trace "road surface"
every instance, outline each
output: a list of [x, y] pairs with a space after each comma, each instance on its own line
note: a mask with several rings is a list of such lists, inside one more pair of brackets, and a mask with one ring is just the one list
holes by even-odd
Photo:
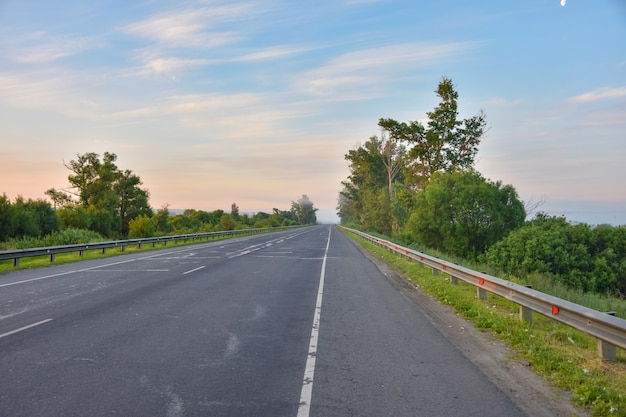
[[345, 235], [332, 226], [323, 225], [288, 231], [164, 249], [0, 275], [0, 416], [147, 416], [284, 416], [293, 417], [372, 416], [519, 417], [529, 415], [510, 395], [445, 337], [416, 303], [404, 295]]

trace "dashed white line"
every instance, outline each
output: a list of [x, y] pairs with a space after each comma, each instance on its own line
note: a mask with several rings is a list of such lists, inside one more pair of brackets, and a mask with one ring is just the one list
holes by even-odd
[[310, 340], [308, 355], [305, 368], [298, 412], [296, 417], [309, 417], [311, 404], [317, 349], [322, 303], [326, 264], [332, 227], [329, 231], [325, 252], [323, 259], [314, 316]]
[[206, 267], [205, 266], [201, 266], [199, 267], [198, 267], [194, 269], [184, 272], [183, 275], [185, 275], [202, 269]]
[[17, 333], [26, 330], [52, 321], [52, 319], [48, 319], [35, 323], [31, 324], [15, 330], [2, 334], [0, 334], [0, 339]]

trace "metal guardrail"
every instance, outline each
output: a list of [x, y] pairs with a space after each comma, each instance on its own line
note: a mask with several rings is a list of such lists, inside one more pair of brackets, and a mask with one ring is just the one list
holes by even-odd
[[540, 292], [536, 290], [454, 264], [398, 245], [389, 241], [372, 236], [362, 232], [343, 227], [347, 230], [363, 238], [432, 268], [434, 274], [442, 272], [450, 276], [452, 283], [456, 283], [460, 279], [477, 287], [478, 299], [485, 299], [488, 292], [504, 297], [520, 306], [520, 320], [532, 321], [532, 312], [537, 312], [590, 335], [598, 339], [598, 354], [603, 359], [617, 361], [616, 346], [626, 350], [626, 320]]
[[174, 242], [200, 239], [207, 238], [205, 239], [227, 236], [235, 236], [254, 233], [259, 233], [283, 230], [301, 226], [291, 226], [287, 227], [278, 227], [268, 228], [246, 229], [226, 231], [201, 233], [145, 238], [78, 244], [11, 250], [0, 251], [0, 261], [5, 260], [13, 260], [13, 265], [18, 267], [19, 259], [29, 257], [44, 256], [48, 255], [53, 263], [56, 254], [72, 252], [79, 252], [81, 257], [84, 251], [91, 250], [102, 250], [103, 254], [109, 248], [121, 248], [123, 252], [126, 247], [136, 245], [140, 248], [144, 244], [148, 244], [152, 243], [153, 247], [158, 243], [162, 243], [166, 246], [168, 242]]

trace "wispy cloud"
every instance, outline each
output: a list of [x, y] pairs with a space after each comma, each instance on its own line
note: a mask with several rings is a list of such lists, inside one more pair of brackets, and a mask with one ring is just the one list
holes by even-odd
[[210, 30], [213, 28], [220, 27], [222, 24], [246, 18], [251, 9], [251, 4], [247, 3], [231, 5], [223, 5], [176, 11], [172, 11], [156, 15], [144, 20], [127, 25], [121, 28], [123, 32], [169, 47], [196, 48], [209, 48], [235, 42], [240, 38], [238, 34], [228, 31]]
[[443, 44], [411, 43], [372, 48], [346, 53], [332, 60], [325, 65], [307, 72], [302, 75], [296, 83], [304, 92], [314, 95], [331, 95], [347, 89], [353, 89], [365, 86], [371, 87], [381, 83], [386, 84], [392, 81], [393, 77], [402, 74], [408, 74], [420, 67], [425, 67], [464, 51], [476, 46], [472, 43], [449, 43]]
[[141, 77], [165, 77], [173, 79], [177, 79], [177, 74], [184, 70], [206, 66], [212, 62], [211, 60], [203, 59], [191, 59], [171, 57], [154, 57], [148, 59], [138, 70], [135, 74]]
[[293, 104], [276, 104], [271, 96], [250, 93], [239, 94], [192, 95], [172, 98], [170, 103], [164, 111], [168, 114], [177, 117], [183, 127], [205, 132], [209, 129], [212, 136], [220, 140], [257, 141], [261, 139], [265, 142], [278, 142], [293, 138], [289, 136], [289, 129], [285, 126], [289, 121], [302, 116], [306, 111]]
[[626, 87], [620, 87], [616, 88], [602, 88], [594, 90], [590, 92], [579, 95], [571, 98], [570, 102], [579, 104], [583, 104], [588, 103], [606, 100], [619, 98], [626, 97]]
[[20, 37], [12, 34], [8, 35], [5, 31], [5, 41], [1, 43], [6, 47], [5, 57], [19, 63], [40, 64], [53, 62], [66, 57], [77, 55], [87, 50], [104, 47], [105, 42], [97, 37], [87, 37], [60, 35], [55, 35], [44, 32], [33, 32]]
[[245, 51], [237, 54], [238, 51], [233, 52], [229, 51], [230, 56], [215, 58], [192, 58], [176, 57], [160, 55], [158, 51], [151, 50], [139, 51], [135, 54], [135, 59], [141, 65], [128, 73], [132, 76], [158, 78], [164, 77], [172, 79], [177, 79], [179, 74], [187, 70], [202, 67], [231, 63], [246, 63], [277, 60], [289, 57], [289, 56], [300, 53], [309, 49], [302, 47], [274, 46], [252, 52]]
[[48, 109], [53, 107], [58, 104], [58, 98], [68, 93], [69, 87], [65, 79], [49, 74], [42, 74], [36, 77], [14, 73], [0, 73], [0, 101], [4, 101], [7, 105], [14, 108], [37, 109]]
[[237, 62], [245, 62], [262, 61], [278, 59], [310, 50], [310, 48], [305, 48], [281, 46], [275, 46], [249, 53], [230, 59], [230, 61]]

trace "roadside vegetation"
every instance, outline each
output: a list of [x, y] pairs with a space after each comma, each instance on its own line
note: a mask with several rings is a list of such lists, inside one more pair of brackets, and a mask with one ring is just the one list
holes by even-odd
[[508, 344], [512, 349], [512, 359], [523, 366], [528, 366], [556, 386], [571, 392], [573, 403], [587, 410], [594, 416], [615, 416], [626, 417], [626, 353], [618, 348], [618, 362], [603, 361], [598, 356], [596, 339], [544, 316], [535, 313], [531, 324], [518, 319], [519, 305], [489, 293], [485, 301], [477, 298], [475, 287], [462, 281], [454, 285], [445, 274], [434, 275], [431, 270], [350, 233], [352, 239], [390, 265], [426, 293], [431, 295], [444, 304], [451, 306], [459, 314], [471, 322], [480, 330], [491, 333]]
[[382, 118], [377, 122], [382, 132], [344, 155], [351, 171], [339, 195], [337, 210], [342, 224], [371, 233], [378, 233], [405, 245], [422, 249], [432, 249], [444, 254], [480, 264], [501, 272], [501, 278], [528, 281], [539, 290], [564, 289], [622, 299], [626, 293], [626, 226], [573, 224], [563, 217], [549, 216], [541, 212], [533, 213], [541, 204], [523, 203], [513, 186], [484, 178], [474, 167], [474, 159], [486, 127], [486, 117], [483, 111], [468, 119], [458, 120], [458, 95], [451, 80], [443, 78], [435, 92], [441, 101], [433, 111], [427, 113], [428, 121], [424, 124], [418, 121], [401, 122]]
[[102, 157], [95, 153], [78, 154], [76, 159], [64, 164], [70, 172], [68, 176], [69, 186], [63, 190], [51, 188], [45, 192], [50, 201], [42, 199], [27, 199], [18, 195], [13, 201], [5, 194], [0, 195], [0, 250], [53, 246], [130, 238], [137, 238], [244, 229], [313, 224], [317, 222], [315, 204], [305, 195], [291, 203], [291, 208], [287, 210], [274, 208], [271, 213], [241, 214], [236, 203], [231, 204], [230, 213], [220, 209], [211, 212], [193, 209], [187, 209], [178, 214], [171, 213], [167, 205], [155, 211], [149, 205], [149, 191], [141, 186], [142, 180], [130, 170], [122, 170], [116, 166], [117, 155], [106, 152]]
[[[537, 210], [542, 203], [522, 202], [514, 187], [485, 177], [473, 167], [481, 139], [487, 129], [486, 114], [481, 110], [472, 118], [458, 119], [458, 95], [451, 80], [444, 77], [434, 92], [441, 101], [427, 116], [427, 122], [413, 121], [401, 122], [387, 118], [379, 118], [380, 135], [372, 137], [344, 154], [349, 166], [349, 175], [342, 183], [337, 209], [342, 225], [380, 236], [404, 246], [524, 285], [530, 285], [537, 290], [626, 319], [626, 226], [575, 224], [562, 217], [548, 215]], [[624, 352], [620, 351], [618, 363], [606, 363], [598, 359], [596, 341], [584, 335], [539, 316], [530, 325], [517, 320], [517, 306], [491, 297], [485, 303], [475, 300], [475, 289], [460, 285], [454, 286], [440, 277], [432, 276], [413, 264], [395, 258], [382, 251], [380, 254], [424, 289], [471, 320], [480, 328], [491, 330], [509, 343], [538, 372], [558, 385], [572, 391], [574, 400], [600, 416], [616, 415], [626, 416], [626, 374]]]
[[[125, 254], [148, 251], [159, 249], [166, 247], [175, 247], [210, 241], [214, 241], [228, 239], [234, 237], [234, 235], [217, 235], [194, 239], [186, 238], [173, 240], [152, 244], [118, 246], [109, 248], [104, 251], [100, 249], [84, 250], [81, 256], [79, 251], [55, 254], [54, 259], [54, 264], [61, 264], [75, 262], [92, 259], [98, 259]], [[14, 266], [12, 259], [0, 261], [0, 273], [22, 269], [43, 267], [51, 265], [49, 254], [31, 257], [21, 258], [18, 265]], [[74, 242], [62, 244], [85, 243], [92, 243], [106, 241], [98, 235], [93, 235], [93, 232], [71, 230], [67, 241]], [[57, 246], [55, 245], [47, 245], [48, 240], [45, 237], [42, 241], [36, 240], [30, 242], [36, 246], [24, 246], [27, 247], [34, 247]], [[245, 232], [249, 229], [241, 229], [237, 235], [237, 237], [248, 234], [259, 233], [250, 229], [249, 233]], [[64, 235], [66, 232], [60, 232], [59, 235]], [[76, 239], [71, 239], [75, 237], [80, 237]]]

